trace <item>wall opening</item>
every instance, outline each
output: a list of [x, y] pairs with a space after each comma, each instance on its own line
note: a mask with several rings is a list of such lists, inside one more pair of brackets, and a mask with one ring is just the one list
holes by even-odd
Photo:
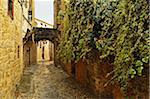
[[18, 49], [17, 54], [17, 58], [20, 58], [20, 46], [18, 46], [17, 51]]
[[14, 12], [13, 14], [14, 8], [14, 0], [8, 0], [8, 14], [11, 18], [12, 20], [14, 17]]
[[51, 41], [47, 40], [40, 40], [39, 42], [38, 40], [37, 47], [37, 61], [44, 61], [42, 60], [47, 61], [54, 61], [54, 45]]

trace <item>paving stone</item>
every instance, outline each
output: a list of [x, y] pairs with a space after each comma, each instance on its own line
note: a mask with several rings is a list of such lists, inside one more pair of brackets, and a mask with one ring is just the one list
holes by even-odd
[[[33, 65], [29, 67], [27, 67], [22, 78], [22, 81], [24, 82], [20, 82], [20, 85], [17, 90], [18, 90], [19, 94], [20, 93], [17, 99], [98, 99], [88, 92], [86, 88], [81, 87], [75, 80], [70, 77], [60, 68], [55, 67], [53, 63], [54, 62], [45, 62], [44, 64], [40, 63], [36, 65]], [[26, 85], [27, 87], [27, 88], [25, 87]], [[24, 81], [27, 80], [29, 81]]]

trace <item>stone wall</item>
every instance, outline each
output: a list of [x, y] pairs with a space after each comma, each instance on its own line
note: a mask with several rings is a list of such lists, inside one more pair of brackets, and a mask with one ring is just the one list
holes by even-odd
[[[64, 64], [61, 62], [63, 64], [62, 66], [65, 71], [72, 77], [78, 81], [81, 85], [85, 86], [90, 89], [91, 93], [93, 93], [99, 97], [101, 99], [125, 99], [127, 97], [129, 99], [133, 98], [134, 99], [148, 99], [149, 96], [148, 93], [142, 92], [144, 93], [137, 94], [133, 94], [133, 91], [131, 90], [125, 94], [123, 92], [121, 89], [121, 88], [117, 82], [113, 82], [115, 83], [113, 84], [109, 81], [112, 79], [113, 75], [113, 73], [108, 76], [108, 73], [112, 72], [113, 68], [113, 65], [109, 63], [109, 60], [106, 60], [100, 61], [98, 57], [99, 56], [98, 53], [95, 52], [91, 55], [85, 60], [86, 59], [81, 59], [75, 64], [74, 62], [70, 63]], [[75, 68], [75, 73], [74, 71], [73, 73], [74, 69]], [[140, 82], [140, 79], [139, 80]]]
[[23, 68], [23, 53], [22, 34], [21, 25], [22, 27], [22, 13], [20, 3], [19, 5], [18, 0], [14, 0], [14, 19], [12, 20], [8, 14], [8, 0], [0, 0], [0, 99], [14, 99], [14, 93], [16, 84], [18, 83], [22, 74]]
[[25, 67], [28, 66], [32, 64], [36, 64], [37, 62], [37, 47], [36, 43], [32, 41], [28, 41], [25, 45], [24, 43], [23, 52], [24, 57], [23, 55], [24, 59], [24, 65]]
[[87, 77], [88, 79], [87, 75], [88, 71], [87, 73], [87, 63], [82, 60], [81, 60], [76, 64], [75, 69], [75, 74], [76, 80], [84, 86], [87, 86], [87, 82], [88, 80]]
[[54, 0], [54, 28], [56, 28], [61, 31], [63, 31], [62, 28], [63, 25], [60, 23], [60, 19], [59, 21], [57, 17], [60, 10], [65, 10], [65, 0]]
[[[110, 63], [104, 62], [100, 62], [94, 58], [92, 59], [90, 59], [88, 63], [86, 60], [80, 59], [75, 65], [72, 61], [72, 63], [69, 63], [64, 66], [64, 70], [71, 76], [75, 78], [80, 84], [90, 89], [91, 91], [91, 93], [93, 93], [101, 98], [110, 99], [114, 98], [115, 99], [123, 99], [123, 93], [122, 95], [121, 91], [117, 85], [116, 86], [112, 85], [114, 86], [108, 84], [106, 87], [105, 84], [109, 81], [110, 77], [107, 77], [107, 73], [111, 72], [112, 68], [112, 65], [108, 64]], [[74, 71], [72, 67], [76, 68], [75, 69], [75, 72], [72, 71]], [[74, 73], [76, 74], [73, 74]]]
[[88, 73], [87, 76], [88, 74], [88, 83], [90, 84], [88, 84], [91, 89], [92, 89], [95, 94], [99, 95], [99, 97], [109, 98], [113, 98], [113, 89], [111, 85], [110, 86], [110, 82], [106, 87], [105, 84], [112, 78], [108, 77], [107, 78], [107, 73], [111, 72], [112, 70], [112, 65], [108, 64], [110, 63], [104, 62], [99, 62], [99, 61], [95, 59], [95, 61], [91, 62], [87, 65], [87, 69]]
[[49, 53], [50, 61], [54, 61], [54, 44], [51, 42], [49, 42]]

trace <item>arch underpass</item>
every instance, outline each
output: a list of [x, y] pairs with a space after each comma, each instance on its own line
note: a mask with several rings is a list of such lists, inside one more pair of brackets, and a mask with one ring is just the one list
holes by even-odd
[[[23, 48], [24, 52], [24, 63], [26, 63], [25, 66], [29, 66], [28, 65], [37, 63], [37, 62], [39, 58], [38, 59], [39, 54], [41, 59], [42, 56], [41, 55], [42, 48], [38, 46], [41, 41], [42, 41], [48, 40], [49, 42], [48, 41], [49, 45], [53, 45], [52, 46], [52, 49], [51, 46], [50, 46], [49, 50], [50, 52], [50, 48], [54, 51], [48, 53], [52, 53], [53, 54], [49, 54], [49, 58], [50, 62], [52, 60], [54, 60], [55, 63], [55, 57], [56, 47], [58, 43], [58, 36], [60, 32], [57, 29], [49, 28], [33, 27], [33, 29], [26, 34], [23, 40], [24, 48], [23, 46], [24, 50]], [[45, 53], [45, 54], [48, 58], [48, 54]], [[40, 53], [38, 53], [39, 50], [37, 49], [40, 49]], [[45, 47], [45, 49], [47, 48], [49, 47]], [[50, 56], [51, 55], [53, 56]]]
[[45, 46], [44, 49], [45, 47], [44, 51], [45, 55], [44, 53], [45, 59], [46, 60], [47, 58], [46, 57], [49, 51], [49, 58], [50, 56], [49, 60], [51, 61], [56, 59], [53, 58], [55, 58], [55, 54], [56, 48], [58, 42], [58, 38], [59, 32], [57, 29], [49, 28], [45, 28], [35, 27], [33, 28], [34, 34], [34, 41], [37, 42], [38, 46], [39, 44], [40, 46], [41, 47], [37, 46], [37, 57], [40, 57], [36, 59], [38, 60], [39, 58], [39, 60], [43, 57], [41, 56], [42, 54], [42, 50], [41, 45], [43, 45], [42, 41], [43, 42], [48, 40], [50, 42], [47, 42], [49, 46], [52, 46], [48, 49], [45, 48], [49, 48]]
[[48, 40], [52, 42], [53, 43], [57, 43], [58, 39], [59, 31], [57, 29], [49, 28], [43, 28], [35, 27], [33, 28], [34, 34], [34, 41], [37, 41], [35, 42], [42, 40]]

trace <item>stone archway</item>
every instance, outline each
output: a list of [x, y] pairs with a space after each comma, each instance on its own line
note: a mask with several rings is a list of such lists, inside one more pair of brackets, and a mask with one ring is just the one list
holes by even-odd
[[59, 31], [57, 29], [49, 28], [43, 28], [35, 27], [33, 28], [34, 34], [34, 39], [35, 41], [46, 40], [44, 39], [51, 41], [52, 43], [56, 43], [58, 41], [57, 37], [58, 39]]
[[[42, 42], [45, 41], [46, 41], [48, 45], [45, 44], [45, 47], [46, 48], [44, 53], [48, 53], [44, 55], [46, 56], [44, 57], [47, 57], [47, 54], [49, 54], [49, 60], [51, 61], [56, 59], [54, 59], [55, 57], [55, 53], [58, 40], [59, 31], [55, 29], [51, 28], [43, 28], [35, 27], [33, 28], [34, 34], [34, 40], [37, 44], [41, 44], [38, 42], [41, 42], [42, 44], [43, 46], [44, 44]], [[37, 46], [38, 50], [37, 48], [37, 54], [40, 54], [39, 57], [42, 55], [41, 51], [42, 51], [42, 47], [40, 50], [40, 47], [38, 47], [42, 45]]]

